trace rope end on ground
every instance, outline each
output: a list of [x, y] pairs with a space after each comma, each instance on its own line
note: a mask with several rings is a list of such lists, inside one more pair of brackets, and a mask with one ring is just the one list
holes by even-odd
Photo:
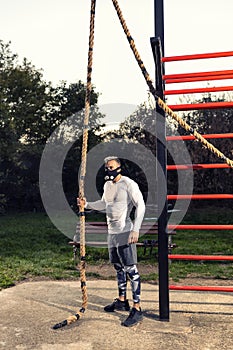
[[78, 314], [71, 316], [67, 319], [59, 323], [56, 324], [51, 328], [55, 330], [62, 328], [75, 322], [80, 318], [80, 315]]
[[55, 330], [56, 330], [60, 328], [64, 327], [68, 324], [67, 321], [68, 320], [65, 320], [61, 322], [56, 324], [51, 328]]

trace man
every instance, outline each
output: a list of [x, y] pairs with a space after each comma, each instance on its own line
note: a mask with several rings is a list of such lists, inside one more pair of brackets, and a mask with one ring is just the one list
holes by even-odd
[[[136, 243], [138, 242], [139, 232], [145, 212], [145, 204], [140, 190], [137, 184], [131, 178], [121, 175], [121, 163], [118, 157], [112, 156], [104, 159], [106, 174], [105, 179], [104, 192], [101, 200], [93, 202], [86, 202], [85, 198], [82, 203], [78, 197], [78, 205], [83, 204], [87, 209], [102, 210], [106, 210], [106, 216], [108, 228], [108, 245], [110, 262], [113, 264], [116, 271], [118, 285], [119, 297], [114, 300], [112, 304], [108, 305], [103, 309], [107, 312], [112, 312], [117, 310], [130, 311], [129, 303], [126, 297], [127, 281], [127, 276], [129, 277], [131, 286], [133, 301], [133, 306], [127, 319], [122, 324], [127, 327], [131, 327], [141, 321], [143, 317], [140, 305], [140, 293], [141, 289], [140, 276], [137, 269], [137, 256]], [[134, 206], [136, 208], [133, 223], [130, 218], [130, 214]]]

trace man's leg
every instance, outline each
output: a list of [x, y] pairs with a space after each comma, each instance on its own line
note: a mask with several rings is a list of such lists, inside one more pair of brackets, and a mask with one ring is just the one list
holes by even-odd
[[[127, 279], [127, 275], [121, 263], [117, 252], [117, 248], [113, 246], [111, 247], [110, 245], [109, 249], [109, 253], [110, 261], [113, 265], [116, 271], [117, 277], [118, 291], [119, 297], [114, 300], [112, 304], [105, 306], [104, 309], [107, 312], [112, 312], [116, 310], [129, 311], [130, 309], [129, 303], [127, 299], [126, 300]], [[113, 241], [112, 236], [111, 238]]]
[[[125, 266], [124, 269], [125, 273], [128, 274], [130, 280], [132, 293], [133, 303], [134, 303], [133, 307], [134, 307], [138, 310], [140, 310], [140, 302], [141, 286], [141, 282], [139, 273], [136, 265], [133, 265], [129, 266]], [[126, 277], [127, 279], [127, 276]]]
[[[126, 244], [128, 245], [123, 245], [118, 247], [118, 251], [117, 251], [123, 266], [124, 266], [124, 271], [126, 274], [126, 279], [128, 274], [130, 280], [133, 299], [134, 305], [135, 308], [140, 309], [140, 299], [141, 285], [140, 276], [136, 266], [137, 262], [137, 252], [136, 245], [134, 244]], [[125, 235], [127, 238], [129, 233]]]
[[121, 324], [127, 327], [131, 327], [135, 325], [139, 322], [142, 321], [143, 317], [142, 311], [140, 305], [140, 295], [141, 289], [140, 276], [137, 269], [136, 265], [135, 264], [133, 265], [125, 266], [125, 268], [124, 268], [128, 275], [131, 283], [132, 293], [134, 305], [130, 312], [129, 317], [128, 315], [127, 319]]
[[127, 273], [124, 268], [120, 263], [115, 263], [114, 265], [115, 271], [116, 269], [117, 280], [119, 296], [119, 300], [123, 301], [126, 300], [127, 284]]

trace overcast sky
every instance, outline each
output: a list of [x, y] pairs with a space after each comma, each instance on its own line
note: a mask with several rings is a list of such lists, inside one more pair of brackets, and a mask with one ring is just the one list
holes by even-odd
[[[89, 27], [90, 0], [0, 0], [0, 39], [6, 42], [12, 41], [12, 51], [19, 54], [21, 60], [24, 56], [33, 63], [38, 69], [42, 68], [45, 80], [50, 81], [55, 85], [62, 81], [75, 82], [80, 79], [86, 82], [86, 73]], [[139, 104], [147, 98], [147, 87], [131, 51], [115, 12], [111, 0], [97, 0], [93, 80], [97, 91], [101, 93], [99, 103], [116, 103]], [[232, 24], [233, 0], [164, 0], [165, 16], [165, 55], [172, 55], [233, 50], [232, 41]], [[125, 19], [144, 62], [152, 78], [154, 74], [154, 64], [150, 44], [150, 39], [154, 34], [154, 0], [119, 0]], [[166, 73], [190, 72], [201, 70], [220, 69], [232, 69], [233, 58], [226, 59], [190, 62], [186, 63], [166, 64]]]

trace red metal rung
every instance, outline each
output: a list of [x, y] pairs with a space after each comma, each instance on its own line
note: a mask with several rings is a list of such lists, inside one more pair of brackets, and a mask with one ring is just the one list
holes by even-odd
[[181, 104], [173, 105], [169, 105], [169, 108], [173, 110], [174, 111], [182, 111], [195, 110], [214, 109], [232, 108], [233, 106], [233, 102], [211, 102], [207, 103], [189, 104]]
[[184, 286], [174, 285], [170, 285], [169, 288], [169, 290], [177, 290], [202, 291], [223, 292], [233, 292], [233, 287], [213, 286]]
[[195, 77], [203, 77], [223, 75], [231, 75], [233, 74], [233, 70], [223, 70], [219, 71], [214, 71], [202, 72], [184, 73], [180, 73], [164, 75], [162, 77], [163, 80], [172, 79], [188, 78]]
[[225, 86], [221, 87], [210, 87], [202, 88], [184, 89], [166, 90], [164, 90], [164, 95], [170, 95], [183, 94], [200, 93], [212, 92], [229, 91], [233, 91], [233, 86]]
[[187, 255], [175, 254], [172, 254], [168, 255], [168, 258], [174, 260], [198, 260], [217, 261], [221, 260], [222, 261], [233, 261], [233, 256], [229, 256], [217, 255], [216, 256], [212, 255]]
[[233, 194], [193, 194], [189, 195], [168, 195], [167, 198], [169, 200], [177, 200], [194, 199], [233, 199]]
[[176, 230], [233, 230], [233, 225], [222, 225], [214, 224], [216, 225], [210, 224], [184, 224], [176, 225], [170, 224], [168, 225], [168, 229], [169, 231]]
[[178, 78], [176, 79], [166, 79], [165, 82], [167, 84], [181, 83], [192, 82], [202, 81], [219, 80], [226, 80], [233, 79], [233, 74], [228, 74], [230, 75], [217, 75], [213, 76], [197, 77]]
[[[222, 134], [206, 134], [202, 135], [203, 138], [208, 139], [226, 138], [233, 138], [233, 133], [226, 133]], [[167, 141], [178, 140], [194, 140], [196, 139], [195, 136], [191, 135], [187, 135], [181, 136], [182, 135], [179, 135], [175, 136], [167, 136], [166, 139]]]
[[227, 168], [231, 168], [230, 167], [228, 164], [222, 163], [218, 163], [220, 164], [214, 163], [216, 164], [193, 164], [175, 165], [167, 165], [167, 170], [184, 170], [191, 169], [195, 170], [208, 169]]
[[226, 52], [222, 52], [208, 53], [198, 54], [182, 55], [176, 56], [164, 57], [160, 60], [163, 62], [167, 62], [178, 61], [187, 60], [204, 59], [215, 58], [228, 57], [233, 56], [233, 51], [228, 51]]

